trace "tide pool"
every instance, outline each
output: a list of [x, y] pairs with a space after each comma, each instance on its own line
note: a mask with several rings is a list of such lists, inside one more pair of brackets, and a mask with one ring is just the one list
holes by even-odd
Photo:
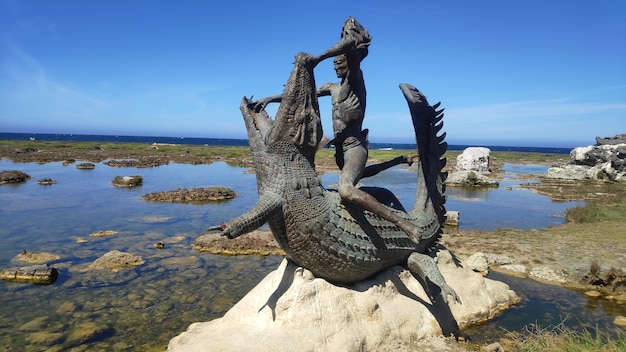
[[[257, 199], [256, 176], [242, 168], [220, 162], [207, 165], [171, 164], [153, 168], [113, 168], [98, 162], [94, 170], [78, 170], [74, 164], [64, 166], [60, 163], [15, 163], [0, 159], [0, 170], [20, 170], [33, 176], [27, 183], [0, 185], [0, 267], [23, 265], [12, 259], [23, 250], [56, 254], [61, 258], [49, 264], [59, 268], [60, 276], [54, 284], [46, 286], [4, 282], [0, 286], [0, 344], [18, 350], [39, 350], [46, 346], [55, 346], [60, 350], [88, 344], [90, 350], [163, 350], [171, 338], [183, 331], [193, 322], [211, 320], [223, 314], [281, 262], [281, 256], [222, 256], [196, 252], [191, 247], [194, 239], [208, 227], [237, 216], [254, 205]], [[536, 167], [507, 165], [500, 188], [470, 192], [448, 187], [447, 209], [461, 212], [461, 229], [492, 229], [500, 227], [539, 228], [563, 222], [561, 215], [565, 209], [581, 203], [554, 203], [548, 198], [517, 186], [521, 181], [512, 179], [515, 173], [537, 171]], [[232, 189], [239, 195], [231, 201], [215, 204], [149, 203], [140, 198], [144, 193], [220, 185]], [[368, 185], [384, 185], [397, 195], [406, 207], [410, 208], [414, 199], [416, 174], [404, 168], [396, 167], [361, 183]], [[138, 267], [117, 271], [84, 271], [90, 263], [113, 249], [142, 256], [146, 263]], [[114, 176], [142, 175], [144, 182], [141, 187], [130, 189], [115, 188], [111, 183]], [[337, 174], [322, 175], [323, 184], [330, 189], [338, 178]], [[115, 235], [107, 237], [89, 237], [91, 233], [106, 230], [118, 231]], [[53, 178], [58, 182], [50, 187], [36, 184], [40, 178]], [[165, 242], [165, 249], [156, 249], [155, 242]]]

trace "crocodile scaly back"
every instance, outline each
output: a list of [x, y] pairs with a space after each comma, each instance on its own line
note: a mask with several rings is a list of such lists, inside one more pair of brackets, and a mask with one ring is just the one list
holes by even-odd
[[410, 214], [417, 215], [426, 213], [436, 217], [439, 224], [438, 228], [431, 231], [427, 231], [420, 237], [420, 252], [433, 245], [440, 236], [446, 215], [445, 200], [445, 181], [448, 172], [441, 172], [446, 164], [446, 160], [443, 156], [447, 150], [448, 143], [444, 141], [446, 134], [437, 135], [443, 127], [443, 109], [437, 110], [441, 103], [430, 106], [424, 94], [410, 84], [402, 83], [400, 88], [404, 95], [409, 107], [413, 122], [419, 159], [418, 185], [415, 204]]

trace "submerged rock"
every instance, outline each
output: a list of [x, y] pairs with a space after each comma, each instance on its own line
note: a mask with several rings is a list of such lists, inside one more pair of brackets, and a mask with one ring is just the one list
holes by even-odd
[[62, 315], [70, 315], [77, 311], [81, 306], [73, 302], [67, 301], [62, 303], [61, 304], [56, 310], [56, 313]]
[[[422, 286], [408, 270], [398, 266], [391, 267], [370, 279], [355, 284], [338, 286], [316, 277], [308, 270], [284, 260], [278, 269], [271, 273], [221, 318], [207, 322], [191, 324], [187, 331], [170, 340], [168, 351], [205, 351], [209, 340], [212, 350], [287, 351], [389, 350], [400, 342], [410, 341], [412, 345], [420, 347], [420, 342], [433, 336], [458, 334], [460, 327], [489, 319], [502, 310], [517, 302], [519, 298], [506, 284], [488, 279], [466, 268], [457, 266], [449, 252], [442, 248], [437, 255], [439, 268], [449, 284], [455, 289], [464, 304], [444, 303], [442, 299], [432, 302]], [[245, 334], [233, 334], [232, 331], [245, 331]]]
[[37, 345], [46, 345], [50, 346], [54, 345], [63, 341], [65, 334], [60, 332], [36, 331], [30, 333], [26, 335], [25, 340], [32, 344]]
[[215, 254], [232, 255], [254, 254], [258, 255], [281, 254], [285, 254], [270, 231], [253, 231], [253, 232], [240, 236], [234, 239], [229, 239], [224, 237], [217, 233], [212, 233], [204, 234], [196, 238], [193, 244], [193, 248], [202, 252], [207, 252]]
[[56, 184], [57, 182], [56, 180], [49, 178], [38, 179], [37, 183], [41, 185], [49, 185]]
[[87, 321], [73, 326], [69, 332], [65, 341], [65, 344], [69, 346], [75, 346], [85, 344], [93, 341], [103, 336], [111, 334], [113, 330], [110, 326], [103, 324], [105, 323], [91, 321]]
[[143, 216], [145, 217], [138, 218], [134, 218], [133, 220], [146, 223], [168, 223], [176, 221], [178, 221], [178, 218], [169, 216]]
[[108, 252], [101, 257], [97, 259], [92, 263], [88, 266], [87, 270], [95, 270], [108, 269], [117, 270], [123, 268], [138, 266], [144, 264], [143, 258], [129, 253], [125, 253], [117, 250], [112, 251]]
[[141, 168], [156, 167], [169, 164], [169, 159], [162, 157], [144, 157], [142, 158], [134, 159], [114, 160], [110, 160], [103, 163], [107, 165], [113, 167], [132, 167]]
[[204, 188], [199, 188], [185, 189], [183, 188], [172, 191], [162, 192], [157, 192], [146, 194], [141, 197], [143, 200], [155, 202], [169, 202], [192, 203], [216, 202], [229, 200], [235, 197], [236, 193], [231, 189], [224, 187], [206, 187]]
[[19, 282], [24, 282], [36, 284], [52, 284], [58, 277], [58, 271], [56, 268], [45, 265], [32, 265], [34, 266], [18, 267], [3, 269], [0, 272], [0, 279], [8, 281]]
[[106, 237], [114, 235], [119, 233], [118, 231], [110, 230], [106, 230], [102, 231], [98, 231], [90, 234], [89, 236], [92, 237]]
[[31, 176], [23, 172], [15, 170], [6, 170], [0, 172], [0, 184], [13, 183], [19, 183], [24, 182], [30, 179], [32, 177]]
[[44, 252], [31, 252], [24, 250], [14, 258], [18, 261], [32, 263], [43, 263], [53, 261], [60, 259], [60, 256]]
[[82, 163], [75, 166], [77, 167], [75, 168], [80, 169], [95, 169], [95, 164], [91, 163]]
[[136, 175], [132, 176], [117, 176], [112, 180], [112, 184], [117, 187], [124, 188], [130, 188], [134, 187], [141, 186], [143, 182], [143, 180], [142, 176]]
[[18, 327], [18, 330], [23, 331], [32, 331], [45, 330], [46, 327], [50, 325], [50, 317], [46, 315], [42, 316], [41, 316], [34, 318], [31, 320]]

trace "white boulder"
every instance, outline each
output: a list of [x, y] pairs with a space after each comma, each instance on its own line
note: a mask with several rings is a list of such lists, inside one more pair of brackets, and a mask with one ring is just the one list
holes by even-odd
[[590, 174], [591, 167], [584, 165], [578, 165], [568, 164], [563, 166], [556, 166], [550, 167], [547, 171], [545, 176], [548, 178], [563, 179], [578, 180], [582, 180], [586, 178], [586, 176]]
[[570, 151], [570, 162], [573, 164], [577, 164], [582, 165], [587, 158], [587, 154], [591, 151], [593, 150], [594, 146], [587, 146], [583, 147], [577, 147]]
[[458, 227], [460, 219], [460, 215], [458, 211], [450, 211], [450, 210], [446, 212], [446, 215], [445, 226]]
[[476, 252], [464, 261], [467, 267], [471, 269], [476, 272], [482, 273], [483, 274], [487, 274], [489, 268], [488, 264], [488, 260], [486, 254], [482, 252]]
[[484, 175], [490, 173], [490, 149], [483, 147], [467, 147], [461, 154], [457, 156], [456, 166], [454, 171], [449, 173], [446, 183], [451, 186], [486, 187], [499, 187], [499, 182]]
[[473, 171], [481, 173], [490, 173], [490, 149], [485, 147], [467, 147], [461, 154], [457, 156], [457, 160], [456, 167], [457, 171]]
[[612, 139], [596, 139], [611, 142], [610, 144], [605, 144], [574, 148], [570, 153], [570, 159], [568, 164], [560, 166], [551, 167], [546, 173], [546, 177], [557, 179], [582, 180], [589, 179], [587, 180], [608, 179], [614, 181], [622, 181], [626, 180], [626, 144], [622, 143], [624, 135], [619, 135]]
[[520, 300], [506, 284], [488, 279], [468, 268], [457, 266], [450, 253], [443, 248], [437, 255], [438, 265], [447, 282], [458, 294], [463, 303], [445, 303], [439, 296], [436, 302], [431, 301], [421, 285], [409, 271], [399, 266], [391, 267], [368, 280], [347, 286], [334, 285], [323, 279], [314, 277], [310, 271], [284, 260], [278, 269], [269, 274], [252, 290], [222, 317], [208, 322], [194, 323], [184, 332], [170, 340], [168, 351], [256, 351], [359, 351], [390, 350], [400, 342], [409, 341], [413, 344], [433, 336], [456, 334], [459, 328], [472, 323], [486, 320]]

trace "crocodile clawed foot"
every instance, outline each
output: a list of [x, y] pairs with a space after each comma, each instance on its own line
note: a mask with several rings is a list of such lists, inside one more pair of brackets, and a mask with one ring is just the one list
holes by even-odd
[[221, 232], [219, 236], [230, 238], [228, 239], [233, 239], [237, 236], [235, 236], [228, 230], [225, 222], [222, 222], [220, 225], [216, 225], [208, 227], [206, 231], [209, 232]]
[[[461, 304], [461, 300], [453, 288], [448, 285], [445, 280], [435, 262], [430, 256], [416, 252], [413, 252], [407, 260], [408, 269], [414, 274], [420, 277], [425, 284], [428, 281], [440, 288], [443, 302], [448, 303], [448, 296], [452, 297], [454, 302]], [[428, 289], [426, 286], [425, 289], [428, 293]]]
[[438, 286], [441, 290], [441, 295], [444, 303], [448, 304], [448, 296], [452, 297], [454, 302], [460, 304], [462, 304], [460, 297], [456, 294], [455, 290], [450, 287], [447, 283], [443, 282], [444, 283], [439, 286]]

